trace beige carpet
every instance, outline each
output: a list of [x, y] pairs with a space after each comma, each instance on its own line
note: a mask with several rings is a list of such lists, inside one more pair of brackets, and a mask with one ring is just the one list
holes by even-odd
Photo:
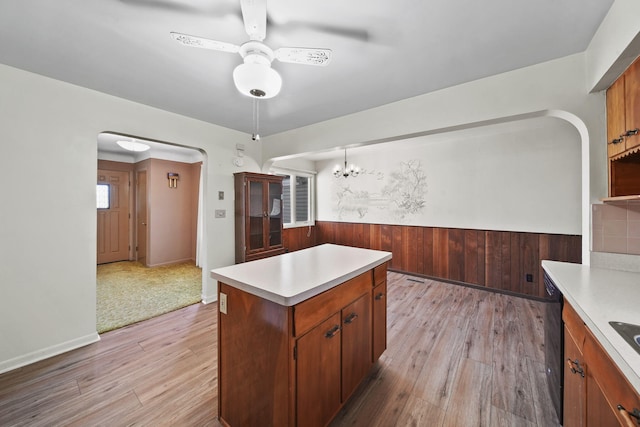
[[137, 262], [126, 261], [97, 265], [97, 332], [101, 333], [154, 317], [201, 301], [202, 277], [202, 270], [192, 262], [148, 268]]

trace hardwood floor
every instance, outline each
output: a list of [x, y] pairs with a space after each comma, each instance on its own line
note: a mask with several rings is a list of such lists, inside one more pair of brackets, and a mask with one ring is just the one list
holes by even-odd
[[[390, 272], [388, 278], [388, 347], [368, 377], [337, 416], [331, 426], [545, 426], [559, 425], [548, 395], [544, 367], [542, 303]], [[143, 322], [104, 334], [98, 343], [0, 375], [0, 426], [104, 425], [154, 425], [221, 426], [215, 418], [217, 411], [216, 304], [198, 304]]]

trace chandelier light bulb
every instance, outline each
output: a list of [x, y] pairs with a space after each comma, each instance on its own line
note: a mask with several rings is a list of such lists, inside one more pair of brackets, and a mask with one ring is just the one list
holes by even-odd
[[348, 165], [346, 155], [346, 148], [345, 151], [344, 167], [338, 164], [334, 168], [333, 173], [334, 177], [338, 178], [342, 176], [342, 177], [346, 178], [350, 176], [355, 177], [359, 175], [360, 171], [359, 167], [352, 163]]

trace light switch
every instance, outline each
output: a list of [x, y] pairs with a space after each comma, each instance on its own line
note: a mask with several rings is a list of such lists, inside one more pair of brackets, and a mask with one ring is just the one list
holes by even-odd
[[218, 199], [220, 200], [224, 200], [224, 191], [219, 191], [218, 194]]

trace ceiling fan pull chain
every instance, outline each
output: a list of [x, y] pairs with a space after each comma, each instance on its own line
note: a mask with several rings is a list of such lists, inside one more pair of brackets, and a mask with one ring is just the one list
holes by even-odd
[[259, 109], [258, 98], [254, 98], [253, 101], [253, 118], [254, 132], [252, 136], [252, 140], [257, 141], [261, 140], [260, 139], [259, 130]]

